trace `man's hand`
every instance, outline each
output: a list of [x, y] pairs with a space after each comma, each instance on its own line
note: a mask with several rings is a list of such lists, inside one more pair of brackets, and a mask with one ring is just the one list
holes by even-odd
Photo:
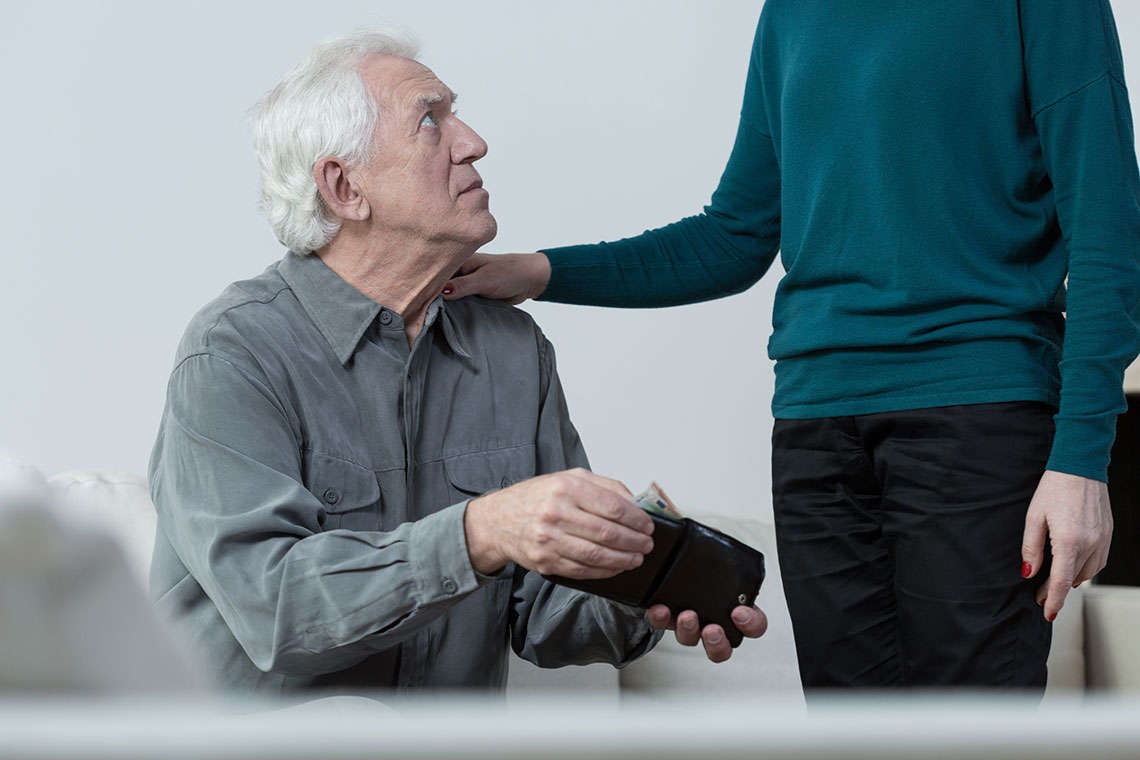
[[[647, 611], [648, 618], [653, 628], [674, 630], [678, 642], [686, 646], [695, 646], [699, 639], [703, 643], [708, 659], [717, 663], [727, 661], [731, 656], [733, 650], [720, 625], [710, 624], [699, 630], [697, 613], [691, 610], [680, 612], [674, 625], [669, 607], [662, 605], [655, 605]], [[768, 623], [765, 614], [757, 607], [737, 606], [732, 613], [732, 619], [737, 628], [748, 638], [758, 638], [765, 633]]]
[[551, 274], [551, 266], [545, 254], [539, 253], [490, 255], [486, 254], [475, 254], [463, 263], [452, 279], [447, 282], [442, 290], [446, 301], [474, 294], [503, 301], [513, 305], [520, 303], [530, 298], [537, 298], [547, 287]]
[[608, 578], [641, 565], [645, 556], [652, 548], [653, 520], [631, 501], [632, 494], [618, 481], [602, 477], [582, 468], [572, 470], [536, 477], [469, 501], [465, 515], [465, 527], [469, 555], [474, 569], [485, 574], [495, 573], [510, 561], [537, 572], [579, 579]]
[[1100, 481], [1069, 474], [1046, 470], [1032, 498], [1027, 514], [1022, 553], [1024, 578], [1034, 577], [1043, 564], [1046, 534], [1049, 538], [1052, 552], [1052, 563], [1049, 576], [1037, 592], [1037, 604], [1043, 604], [1045, 618], [1052, 622], [1062, 607], [1069, 591], [1097, 574], [1106, 564], [1113, 528], [1113, 521], [1106, 484]]

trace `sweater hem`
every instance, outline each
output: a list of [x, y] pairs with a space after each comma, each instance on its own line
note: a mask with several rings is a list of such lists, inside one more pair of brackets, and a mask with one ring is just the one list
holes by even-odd
[[1059, 394], [1051, 389], [1033, 386], [979, 389], [908, 395], [899, 395], [828, 402], [789, 404], [772, 403], [772, 413], [775, 418], [804, 419], [857, 415], [971, 404], [996, 403], [1019, 401], [1038, 401], [1048, 403], [1056, 408], [1059, 403]]

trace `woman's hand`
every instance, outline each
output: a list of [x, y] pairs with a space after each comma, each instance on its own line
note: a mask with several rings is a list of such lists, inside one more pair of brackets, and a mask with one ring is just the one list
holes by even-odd
[[1047, 533], [1052, 554], [1052, 562], [1049, 576], [1037, 592], [1037, 603], [1044, 605], [1044, 615], [1050, 621], [1054, 620], [1071, 588], [1075, 588], [1098, 573], [1106, 564], [1113, 528], [1107, 485], [1103, 482], [1065, 473], [1046, 470], [1041, 479], [1028, 508], [1022, 553], [1024, 578], [1034, 577], [1043, 564]]
[[530, 298], [537, 298], [546, 289], [551, 273], [550, 263], [545, 254], [538, 253], [492, 255], [476, 254], [463, 263], [451, 280], [446, 283], [442, 291], [446, 300], [453, 300], [470, 295], [479, 295], [516, 305]]

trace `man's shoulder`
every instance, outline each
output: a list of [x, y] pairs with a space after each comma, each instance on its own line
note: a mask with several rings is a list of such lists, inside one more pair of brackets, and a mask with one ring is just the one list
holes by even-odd
[[537, 345], [543, 338], [543, 333], [534, 318], [526, 311], [501, 301], [475, 295], [448, 302], [447, 309], [459, 322], [467, 333], [477, 340], [491, 339], [501, 341], [527, 341], [532, 345]]
[[257, 276], [231, 283], [220, 294], [200, 308], [191, 319], [184, 332], [177, 351], [176, 364], [191, 356], [199, 354], [211, 354], [223, 357], [247, 353], [251, 347], [251, 332], [283, 320], [276, 303], [279, 297], [290, 288], [277, 271], [276, 262]]
[[520, 328], [534, 331], [538, 329], [537, 324], [532, 316], [524, 310], [503, 301], [491, 299], [476, 295], [471, 295], [448, 303], [448, 309], [456, 313], [461, 318], [474, 324], [480, 322], [490, 322], [510, 325]]

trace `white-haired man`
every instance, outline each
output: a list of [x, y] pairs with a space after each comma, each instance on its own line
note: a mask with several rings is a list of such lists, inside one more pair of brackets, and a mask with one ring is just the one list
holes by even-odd
[[[550, 344], [526, 312], [479, 298], [444, 304], [439, 290], [463, 260], [496, 235], [496, 224], [474, 163], [486, 153], [486, 143], [451, 110], [456, 95], [415, 58], [411, 44], [374, 32], [317, 46], [255, 109], [255, 131], [266, 214], [288, 254], [256, 278], [233, 284], [194, 317], [179, 347], [150, 468], [151, 492], [160, 516], [151, 582], [159, 606], [185, 630], [223, 684], [258, 691], [484, 686], [505, 684], [508, 637], [515, 652], [542, 667], [605, 661], [620, 666], [648, 651], [659, 637], [643, 612], [544, 581], [542, 573], [597, 579], [636, 567], [652, 546], [652, 521], [631, 503], [624, 485], [589, 472], [585, 453], [568, 416]], [[725, 660], [731, 651], [719, 626], [707, 626], [704, 640], [711, 659]], [[762, 611], [741, 607], [736, 612], [741, 630], [758, 637], [766, 625]]]

